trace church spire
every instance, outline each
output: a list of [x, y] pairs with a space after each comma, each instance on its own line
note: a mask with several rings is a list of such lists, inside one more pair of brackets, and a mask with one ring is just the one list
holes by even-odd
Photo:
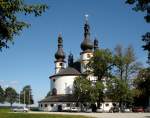
[[68, 57], [68, 66], [71, 67], [73, 66], [74, 58], [73, 60], [73, 55], [70, 51], [70, 53]]
[[64, 61], [65, 57], [65, 54], [63, 50], [63, 40], [61, 34], [59, 34], [58, 39], [58, 49], [56, 53], [55, 54], [56, 61]]
[[94, 51], [98, 49], [99, 48], [98, 43], [98, 41], [96, 37], [94, 40]]
[[84, 30], [84, 39], [82, 43], [81, 42], [81, 47], [82, 51], [92, 50], [93, 48], [93, 44], [91, 43], [90, 36], [90, 27], [88, 23], [88, 15], [85, 15], [85, 19]]

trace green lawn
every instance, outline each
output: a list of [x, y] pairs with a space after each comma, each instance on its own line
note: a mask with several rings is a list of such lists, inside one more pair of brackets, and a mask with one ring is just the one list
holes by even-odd
[[89, 117], [80, 116], [66, 115], [59, 115], [45, 114], [35, 114], [21, 113], [10, 113], [10, 109], [6, 108], [0, 108], [0, 118], [87, 118]]

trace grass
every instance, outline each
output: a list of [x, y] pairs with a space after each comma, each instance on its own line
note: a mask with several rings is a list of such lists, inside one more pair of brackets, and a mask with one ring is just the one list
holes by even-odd
[[[6, 107], [0, 107], [0, 115], [2, 113], [6, 113], [10, 112], [10, 108]], [[0, 118], [1, 118], [1, 117], [0, 116]]]
[[46, 114], [35, 114], [21, 113], [11, 113], [9, 108], [0, 108], [0, 118], [89, 118], [84, 116], [80, 116], [66, 115], [60, 115]]

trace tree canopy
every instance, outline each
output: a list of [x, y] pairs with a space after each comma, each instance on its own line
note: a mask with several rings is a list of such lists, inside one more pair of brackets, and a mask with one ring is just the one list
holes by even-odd
[[99, 78], [98, 79], [98, 80], [102, 80], [104, 76], [105, 77], [108, 77], [110, 73], [109, 72], [112, 68], [112, 67], [114, 64], [113, 56], [109, 49], [102, 49], [94, 51], [93, 56], [90, 60], [88, 64], [87, 65], [87, 69], [88, 67], [90, 72], [91, 71], [90, 73], [92, 73]]
[[[144, 18], [148, 24], [149, 22], [150, 24], [150, 0], [126, 0], [126, 3], [132, 5], [133, 6], [133, 10], [137, 12], [139, 12], [140, 11], [145, 13], [146, 15], [145, 14]], [[146, 34], [142, 36], [142, 42], [143, 40], [145, 44], [142, 46], [144, 50], [148, 51], [148, 62], [150, 65], [150, 32], [147, 32]]]
[[113, 77], [109, 79], [108, 78], [106, 85], [107, 85], [106, 96], [110, 99], [115, 102], [119, 102], [121, 104], [119, 104], [121, 108], [124, 104], [128, 103], [132, 103], [133, 99], [132, 98], [132, 92], [129, 88], [128, 84], [125, 80], [121, 80], [120, 78]]
[[11, 107], [12, 105], [12, 104], [18, 101], [18, 95], [16, 91], [16, 90], [11, 87], [7, 87], [9, 88], [6, 88], [5, 93], [6, 100], [9, 104], [10, 102]]
[[[150, 95], [150, 68], [145, 68], [140, 70], [138, 75], [136, 79], [134, 81], [134, 86], [137, 91], [136, 93], [138, 94], [134, 97], [140, 101], [138, 101], [139, 103], [137, 104], [146, 105], [149, 101], [150, 103], [149, 99]], [[140, 99], [144, 99], [144, 101], [142, 100]]]
[[0, 0], [0, 51], [3, 47], [7, 48], [9, 47], [8, 45], [11, 41], [13, 44], [14, 40], [14, 36], [19, 34], [25, 27], [29, 27], [30, 25], [30, 24], [26, 22], [19, 19], [19, 15], [21, 14], [21, 15], [23, 14], [27, 16], [29, 14], [34, 14], [34, 16], [40, 16], [48, 7], [47, 5], [43, 4], [28, 4], [24, 1], [26, 0]]
[[1, 86], [0, 87], [0, 103], [3, 103], [5, 100], [5, 92]]
[[135, 76], [140, 68], [141, 67], [141, 63], [137, 62], [134, 51], [132, 46], [128, 46], [125, 50], [122, 45], [118, 45], [115, 47], [114, 56], [114, 64], [115, 66], [114, 71], [114, 75], [122, 80], [126, 80], [126, 81], [130, 79], [131, 79], [132, 76], [132, 79], [134, 75]]
[[33, 97], [32, 94], [32, 90], [30, 85], [25, 85], [27, 86], [24, 86], [20, 94], [20, 102], [23, 104], [30, 105], [34, 103]]
[[95, 104], [97, 102], [103, 101], [103, 94], [104, 86], [102, 82], [100, 81], [96, 81], [98, 82], [94, 83], [88, 79], [86, 78], [88, 77], [77, 77], [75, 80], [73, 86], [74, 84], [74, 95], [76, 98], [78, 103], [79, 101], [82, 104], [87, 104], [87, 103], [91, 104]]

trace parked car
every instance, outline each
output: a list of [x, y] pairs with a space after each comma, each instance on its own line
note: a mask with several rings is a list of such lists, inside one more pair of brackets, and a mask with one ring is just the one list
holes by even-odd
[[12, 111], [17, 112], [28, 112], [30, 110], [28, 108], [24, 107], [15, 107], [17, 108], [13, 108]]
[[144, 109], [144, 112], [150, 112], [150, 107], [148, 107]]
[[113, 106], [115, 107], [111, 107], [109, 111], [111, 113], [119, 112], [119, 107], [117, 106]]
[[77, 112], [81, 110], [78, 109], [78, 107], [71, 107], [71, 111], [73, 112]]
[[135, 107], [131, 109], [133, 110], [131, 111], [136, 112], [144, 112], [144, 111], [143, 107]]
[[100, 108], [96, 110], [98, 111], [96, 112], [101, 113], [105, 111], [101, 108]]
[[127, 108], [125, 108], [120, 111], [122, 112], [126, 112], [127, 113], [131, 112], [131, 109]]
[[71, 108], [69, 107], [64, 107], [63, 106], [62, 111], [67, 111], [65, 112], [71, 111]]
[[91, 110], [90, 108], [86, 110], [87, 113], [91, 113], [92, 112], [92, 108]]

